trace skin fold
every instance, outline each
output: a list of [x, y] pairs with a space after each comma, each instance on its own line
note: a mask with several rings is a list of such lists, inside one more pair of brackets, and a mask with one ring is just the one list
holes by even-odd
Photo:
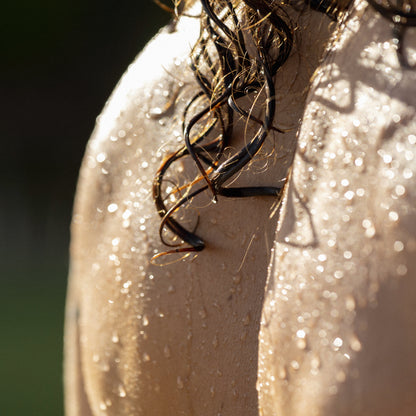
[[[206, 249], [197, 256], [160, 267], [149, 263], [156, 250], [165, 251], [158, 234], [160, 221], [151, 196], [152, 179], [165, 155], [177, 149], [183, 108], [198, 88], [187, 62], [191, 45], [198, 37], [199, 25], [198, 19], [182, 18], [177, 25], [163, 30], [147, 47], [124, 75], [99, 119], [87, 149], [80, 175], [72, 226], [71, 259], [65, 337], [65, 377], [66, 415], [75, 415], [258, 415], [258, 400], [256, 386], [258, 362], [258, 337], [266, 277], [277, 220], [277, 201], [274, 197], [235, 199], [220, 197], [218, 204], [213, 204], [208, 196], [197, 197], [184, 213], [187, 226], [192, 229], [199, 215], [198, 233], [206, 240]], [[276, 123], [291, 130], [286, 134], [271, 133], [261, 153], [235, 183], [240, 186], [279, 185], [292, 161], [298, 124], [302, 114], [310, 78], [320, 59], [332, 25], [327, 17], [319, 13], [307, 11], [301, 14], [292, 10], [293, 18], [300, 30], [307, 26], [311, 36], [297, 36], [292, 55], [276, 79], [276, 88], [279, 94]], [[242, 147], [257, 126], [247, 127], [245, 121], [237, 121], [232, 146]], [[197, 175], [193, 166], [185, 161], [172, 168], [171, 176], [188, 175], [190, 181]], [[166, 256], [166, 263], [179, 258]]]

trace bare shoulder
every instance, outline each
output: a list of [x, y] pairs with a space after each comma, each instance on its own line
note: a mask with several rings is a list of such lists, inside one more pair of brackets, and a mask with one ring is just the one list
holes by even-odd
[[[415, 273], [416, 227], [415, 145], [416, 117], [415, 71], [404, 68], [399, 64], [388, 21], [362, 3], [343, 31], [333, 51], [324, 62], [311, 90], [302, 126], [291, 180], [278, 230], [265, 304], [261, 340], [259, 389], [265, 414], [328, 415], [386, 415], [393, 412], [409, 416], [415, 412], [416, 363], [414, 355], [416, 340], [412, 329], [416, 323], [414, 306], [416, 297]], [[414, 53], [416, 38], [414, 28], [407, 33], [406, 53]]]
[[[218, 205], [205, 196], [196, 197], [179, 218], [191, 230], [195, 228], [205, 241], [206, 247], [200, 255], [160, 267], [149, 262], [153, 255], [166, 249], [159, 237], [160, 219], [152, 197], [152, 182], [165, 157], [183, 145], [182, 121], [186, 107], [200, 90], [187, 60], [199, 32], [199, 19], [182, 18], [174, 32], [162, 31], [147, 47], [123, 77], [98, 120], [97, 126], [89, 143], [80, 177], [72, 229], [70, 291], [67, 310], [76, 310], [77, 325], [71, 333], [71, 319], [67, 320], [67, 388], [67, 403], [86, 400], [92, 414], [180, 415], [185, 414], [211, 415], [216, 414], [254, 416], [258, 414], [258, 401], [256, 388], [259, 328], [268, 266], [277, 222], [275, 198], [255, 198], [235, 199], [220, 197]], [[315, 12], [305, 12], [299, 21], [302, 28], [309, 28], [311, 34], [304, 43], [295, 43], [295, 50], [275, 79], [279, 101], [276, 120], [288, 129], [284, 135], [273, 131], [259, 154], [237, 180], [245, 186], [279, 184], [292, 160], [298, 122], [302, 114], [310, 77], [320, 58], [329, 34], [329, 19]], [[182, 192], [177, 180], [187, 175], [190, 182], [199, 175], [192, 163], [180, 161], [172, 165], [164, 185]], [[227, 152], [232, 154], [254, 136], [259, 127], [240, 120], [235, 122], [233, 136]], [[264, 107], [259, 104], [249, 110], [261, 114]], [[76, 375], [70, 371], [76, 364], [80, 370]], [[78, 413], [71, 408], [67, 416]], [[314, 53], [309, 54], [312, 41]]]

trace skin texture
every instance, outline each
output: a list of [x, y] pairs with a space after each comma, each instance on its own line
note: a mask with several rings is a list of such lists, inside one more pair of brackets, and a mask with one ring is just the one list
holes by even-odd
[[[199, 212], [198, 234], [207, 242], [207, 248], [195, 258], [159, 267], [148, 262], [155, 252], [164, 250], [158, 236], [159, 220], [150, 194], [152, 179], [165, 154], [178, 148], [177, 138], [184, 106], [197, 88], [185, 60], [198, 33], [198, 21], [183, 18], [177, 27], [160, 33], [128, 70], [108, 102], [89, 143], [80, 176], [72, 227], [71, 260], [65, 339], [66, 415], [252, 415], [275, 416], [411, 415], [415, 414], [416, 366], [414, 355], [416, 348], [415, 217], [416, 71], [402, 70], [392, 44], [390, 24], [360, 1], [315, 75], [307, 102], [291, 174], [279, 216], [273, 198], [222, 199], [214, 206], [207, 196], [198, 198], [184, 214], [191, 229]], [[277, 124], [294, 129], [284, 135], [271, 135], [261, 156], [237, 180], [238, 185], [277, 185], [291, 163], [298, 124], [311, 78], [329, 35], [329, 20], [319, 13], [306, 13], [299, 19], [298, 33], [304, 33], [276, 81], [279, 94]], [[239, 148], [251, 133], [242, 122], [236, 129], [234, 145]], [[171, 176], [189, 175], [191, 181], [196, 175], [193, 166], [175, 166]], [[407, 51], [415, 53], [416, 36], [414, 28], [406, 36]], [[270, 152], [278, 148], [281, 159]]]
[[[152, 179], [165, 154], [177, 149], [183, 108], [198, 88], [186, 61], [191, 46], [198, 34], [199, 20], [182, 18], [178, 25], [160, 33], [131, 66], [120, 82], [99, 119], [87, 149], [79, 181], [72, 227], [71, 258], [65, 338], [65, 387], [67, 416], [114, 415], [258, 415], [258, 397], [256, 386], [258, 359], [258, 338], [266, 277], [277, 220], [275, 198], [220, 199], [215, 206], [207, 196], [198, 197], [184, 214], [191, 229], [199, 213], [198, 231], [208, 246], [199, 256], [160, 267], [149, 263], [155, 251], [164, 251], [158, 235], [160, 221], [151, 197]], [[318, 63], [329, 35], [329, 18], [316, 12], [305, 12], [303, 16], [293, 15], [300, 29], [309, 27], [310, 36], [295, 44], [293, 54], [277, 78], [276, 83], [279, 99], [277, 123], [292, 130], [284, 135], [271, 134], [261, 154], [250, 167], [249, 174], [243, 172], [236, 185], [279, 185], [292, 160], [298, 123], [303, 111], [309, 80]], [[240, 148], [252, 132], [241, 121], [236, 125], [233, 145]], [[185, 162], [172, 169], [172, 175], [188, 175], [191, 181], [196, 175], [194, 168]], [[280, 150], [277, 158], [273, 148]]]
[[[414, 415], [416, 407], [416, 362], [414, 358], [416, 347], [416, 280], [416, 214], [415, 209], [416, 71], [400, 68], [391, 40], [390, 24], [362, 2], [358, 5], [318, 72], [308, 98], [290, 182], [287, 188], [275, 240], [261, 322], [258, 383], [260, 414], [287, 416], [338, 415]], [[406, 34], [406, 48], [410, 55], [415, 52], [416, 34], [413, 28]]]

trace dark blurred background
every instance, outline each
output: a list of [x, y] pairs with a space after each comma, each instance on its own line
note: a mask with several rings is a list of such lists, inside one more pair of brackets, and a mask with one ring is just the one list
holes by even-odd
[[0, 284], [0, 415], [33, 416], [62, 415], [62, 351], [63, 319], [68, 259], [69, 225], [78, 171], [87, 140], [94, 126], [95, 119], [125, 69], [149, 39], [171, 17], [150, 0], [60, 0], [22, 0], [3, 3], [0, 15], [0, 140]]

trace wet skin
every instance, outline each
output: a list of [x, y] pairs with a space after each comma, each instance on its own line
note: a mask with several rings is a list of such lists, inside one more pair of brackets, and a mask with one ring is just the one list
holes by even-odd
[[[99, 119], [87, 150], [80, 176], [72, 226], [71, 267], [67, 308], [65, 364], [66, 404], [67, 415], [125, 415], [129, 414], [142, 415], [258, 415], [258, 402], [256, 388], [259, 326], [267, 269], [278, 215], [270, 216], [277, 202], [274, 198], [220, 199], [214, 206], [207, 197], [196, 198], [192, 206], [197, 208], [200, 216], [198, 232], [206, 241], [206, 248], [197, 258], [159, 267], [149, 263], [155, 251], [165, 251], [157, 235], [160, 221], [150, 194], [153, 177], [165, 154], [178, 148], [184, 140], [178, 136], [184, 106], [198, 88], [186, 61], [192, 41], [198, 34], [198, 20], [183, 19], [174, 32], [164, 31], [156, 37], [124, 76]], [[297, 126], [302, 113], [309, 81], [328, 36], [329, 18], [314, 12], [298, 19], [301, 27], [313, 21], [315, 36], [295, 45], [293, 55], [276, 81], [279, 98], [277, 123], [293, 129], [284, 135], [271, 134], [261, 156], [238, 180], [239, 185], [277, 185], [285, 176], [294, 151]], [[247, 131], [244, 121], [236, 124], [233, 146], [242, 146], [257, 126]], [[197, 174], [192, 164], [175, 165], [172, 175], [188, 175], [191, 180]], [[172, 96], [178, 97], [173, 107], [167, 106]], [[195, 208], [186, 212], [195, 221]], [[310, 56], [312, 41], [317, 56]], [[271, 150], [279, 148], [278, 159]], [[184, 85], [178, 87], [178, 77]]]
[[[416, 332], [416, 279], [415, 145], [416, 141], [416, 72], [401, 68], [392, 44], [390, 25], [374, 11], [360, 4], [318, 72], [309, 95], [300, 133], [297, 151], [278, 226], [262, 315], [258, 387], [263, 415], [414, 415], [416, 410]], [[416, 35], [414, 28], [407, 33], [407, 53], [415, 53]]]
[[[165, 250], [158, 237], [159, 219], [151, 197], [152, 179], [165, 154], [178, 148], [182, 109], [198, 88], [185, 60], [198, 33], [198, 21], [184, 18], [174, 32], [164, 31], [153, 40], [124, 76], [100, 117], [85, 154], [77, 193], [72, 228], [71, 261], [65, 340], [66, 415], [300, 415], [385, 414], [399, 408], [402, 415], [412, 414], [416, 371], [411, 356], [416, 340], [410, 333], [415, 323], [412, 249], [414, 230], [413, 164], [411, 131], [415, 132], [414, 97], [407, 92], [414, 84], [414, 74], [406, 73], [398, 84], [389, 84], [402, 74], [392, 51], [362, 57], [362, 50], [371, 43], [376, 52], [389, 38], [388, 24], [368, 12], [360, 25], [353, 25], [338, 49], [329, 55], [314, 81], [302, 127], [292, 173], [281, 214], [272, 216], [276, 201], [270, 198], [222, 199], [214, 206], [207, 197], [197, 198], [184, 215], [195, 225], [196, 211], [200, 216], [198, 231], [208, 247], [195, 258], [160, 267], [149, 263], [155, 252]], [[303, 112], [308, 85], [329, 36], [329, 19], [315, 12], [302, 15], [299, 32], [307, 31], [276, 81], [278, 94], [277, 122], [295, 128], [287, 134], [272, 134], [262, 156], [238, 180], [239, 185], [276, 185], [285, 175], [295, 149], [297, 126]], [[173, 167], [172, 178], [188, 175], [191, 181], [197, 173], [188, 162]], [[234, 146], [241, 146], [250, 135], [242, 121], [236, 128]], [[338, 59], [341, 73], [328, 69]], [[274, 147], [285, 156], [268, 155]], [[374, 68], [374, 60], [383, 65], [384, 71]], [[171, 97], [178, 97], [170, 107]]]

